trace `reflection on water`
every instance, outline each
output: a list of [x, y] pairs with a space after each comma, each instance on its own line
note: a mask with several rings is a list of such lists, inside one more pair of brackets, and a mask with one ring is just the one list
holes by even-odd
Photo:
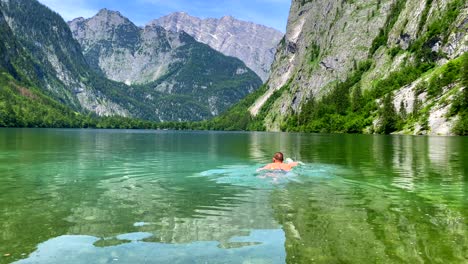
[[324, 263], [338, 262], [351, 263], [466, 263], [468, 259], [468, 210], [466, 182], [467, 162], [467, 154], [463, 150], [468, 143], [466, 138], [389, 136], [345, 136], [328, 136], [324, 140], [311, 144], [311, 149], [304, 150], [301, 159], [317, 162], [327, 161], [346, 166], [351, 169], [340, 177], [330, 178], [326, 180], [310, 178], [300, 184], [292, 183], [284, 189], [278, 190], [272, 195], [276, 214], [286, 233], [287, 262], [307, 263], [311, 262]]
[[[468, 200], [466, 184], [468, 169], [468, 138], [452, 137], [430, 137], [302, 134], [89, 130], [66, 130], [0, 129], [0, 264], [22, 259], [26, 263], [85, 263], [94, 262], [201, 263], [219, 260], [229, 263], [393, 263], [403, 262], [466, 263], [468, 256]], [[271, 159], [271, 155], [280, 149], [289, 157], [307, 163], [289, 173], [271, 174], [255, 170]]]
[[[31, 254], [29, 258], [16, 263], [234, 263], [285, 263], [284, 242], [284, 232], [280, 229], [275, 230], [253, 230], [247, 237], [233, 237], [225, 246], [216, 241], [203, 241], [184, 244], [169, 244], [145, 242], [145, 238], [153, 236], [148, 233], [135, 233], [118, 236], [118, 240], [123, 241], [120, 245], [101, 247], [94, 245], [100, 241], [97, 237], [79, 235], [75, 236], [61, 236], [40, 244], [37, 251]], [[274, 257], [271, 252], [275, 252]]]

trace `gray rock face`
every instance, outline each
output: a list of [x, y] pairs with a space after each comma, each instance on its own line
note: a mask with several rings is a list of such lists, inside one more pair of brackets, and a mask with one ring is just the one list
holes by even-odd
[[[361, 61], [367, 58], [369, 47], [385, 22], [385, 15], [377, 15], [368, 20], [368, 13], [374, 12], [384, 14], [388, 11], [391, 1], [382, 1], [381, 8], [377, 10], [377, 4], [370, 4], [366, 1], [355, 1], [351, 3], [339, 0], [325, 1], [312, 1], [292, 0], [285, 38], [279, 45], [268, 83], [270, 89], [256, 101], [250, 110], [252, 115], [256, 115], [265, 102], [272, 94], [290, 81], [292, 85], [291, 93], [284, 96], [276, 109], [281, 115], [285, 115], [288, 109], [299, 110], [301, 103], [310, 96], [316, 96], [327, 92], [328, 85], [338, 80], [344, 80], [352, 69], [354, 61]], [[279, 130], [279, 120], [273, 124], [268, 124], [270, 120], [266, 120], [267, 126], [272, 130]]]
[[280, 31], [267, 27], [249, 22], [241, 21], [230, 16], [226, 16], [219, 19], [210, 18], [206, 19], [202, 19], [194, 17], [182, 12], [177, 12], [151, 21], [148, 25], [158, 25], [163, 27], [167, 30], [177, 32], [184, 31], [195, 38], [196, 40], [206, 44], [226, 55], [236, 57], [240, 59], [251, 69], [260, 76], [263, 81], [267, 80], [270, 72], [270, 68], [276, 51], [276, 47], [283, 35]]
[[[268, 82], [269, 89], [255, 101], [249, 110], [254, 117], [273, 93], [288, 84], [289, 90], [276, 99], [264, 122], [268, 130], [278, 131], [289, 114], [300, 112], [302, 104], [313, 96], [317, 99], [329, 92], [337, 81], [343, 81], [353, 73], [356, 63], [370, 59], [374, 65], [363, 77], [359, 84], [363, 90], [371, 90], [376, 81], [387, 77], [389, 73], [399, 70], [405, 66], [405, 61], [414, 61], [414, 55], [408, 50], [411, 43], [427, 31], [427, 26], [446, 12], [450, 0], [431, 1], [425, 0], [405, 1], [394, 25], [389, 29], [388, 38], [385, 44], [379, 47], [374, 54], [369, 54], [370, 47], [391, 14], [392, 7], [396, 1], [392, 0], [371, 0], [343, 1], [339, 0], [319, 1], [292, 0], [285, 38], [279, 44]], [[446, 43], [437, 42], [431, 47], [433, 51], [442, 52], [446, 58], [435, 62], [439, 66], [444, 65], [448, 59], [455, 59], [468, 51], [468, 18], [468, 7], [466, 3], [449, 29]], [[447, 126], [434, 121], [440, 114], [442, 106], [436, 105], [431, 109], [429, 119], [429, 134], [448, 134]], [[390, 49], [398, 46], [403, 51], [395, 57], [389, 55]], [[421, 21], [424, 8], [428, 8], [426, 21]], [[402, 87], [394, 93], [399, 96], [406, 87]], [[411, 87], [427, 77], [421, 76]], [[407, 106], [411, 98], [403, 100]], [[447, 125], [452, 121], [444, 120]]]

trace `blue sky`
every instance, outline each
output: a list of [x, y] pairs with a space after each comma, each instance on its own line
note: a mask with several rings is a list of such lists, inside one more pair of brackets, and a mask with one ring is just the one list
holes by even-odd
[[191, 15], [204, 18], [211, 17], [218, 18], [226, 15], [230, 15], [242, 20], [250, 21], [272, 27], [285, 33], [287, 19], [291, 2], [291, 0], [135, 0], [131, 1], [113, 0], [39, 0], [39, 1], [58, 13], [67, 21], [77, 17], [83, 17], [87, 18], [93, 16], [102, 8], [118, 11], [138, 25], [143, 25], [151, 20], [168, 14], [172, 12], [181, 11], [187, 12]]

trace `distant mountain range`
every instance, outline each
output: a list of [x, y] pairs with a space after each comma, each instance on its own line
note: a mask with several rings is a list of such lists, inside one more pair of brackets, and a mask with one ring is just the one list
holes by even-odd
[[261, 83], [257, 76], [238, 59], [225, 56], [206, 45], [196, 41], [185, 32], [173, 32], [156, 25], [150, 25], [140, 28], [118, 12], [102, 9], [98, 14], [88, 19], [78, 18], [71, 21], [69, 25], [75, 38], [81, 45], [85, 58], [94, 69], [110, 79], [132, 85], [138, 85], [137, 89], [147, 92], [144, 99], [151, 100], [153, 96], [149, 91], [157, 91], [163, 93], [170, 106], [163, 111], [171, 116], [160, 120], [191, 120], [190, 116], [184, 113], [182, 118], [175, 113], [192, 103], [196, 108], [192, 111], [197, 120], [217, 115], [227, 109], [233, 102], [237, 101], [256, 89]]
[[[34, 87], [35, 91], [79, 113], [96, 113], [100, 115], [118, 115], [158, 121], [202, 120], [216, 115], [262, 85], [261, 79], [238, 59], [226, 56], [195, 40], [185, 32], [169, 32], [161, 27], [148, 25], [144, 28], [139, 28], [118, 13], [103, 9], [92, 19], [77, 19], [70, 23], [79, 43], [75, 39], [70, 29], [60, 16], [35, 0], [1, 0], [0, 5], [0, 29], [2, 33], [0, 44], [2, 55], [0, 70], [30, 89]], [[14, 111], [19, 113], [22, 107], [13, 107]], [[25, 96], [22, 92], [17, 96]]]
[[[198, 41], [206, 44], [225, 55], [235, 57], [241, 60], [265, 82], [268, 78], [271, 65], [273, 61], [277, 46], [284, 34], [275, 29], [249, 22], [236, 19], [230, 16], [225, 16], [219, 19], [213, 18], [202, 19], [183, 12], [176, 12], [151, 21], [143, 29], [143, 33], [147, 35], [149, 31], [157, 31], [158, 26], [162, 27], [172, 33], [167, 33], [161, 30], [151, 37], [143, 39], [146, 43], [146, 47], [153, 46], [156, 38], [161, 38], [161, 34], [165, 34], [170, 38], [184, 32], [193, 37]], [[124, 17], [118, 12], [102, 9], [93, 18], [85, 19], [80, 17], [68, 22], [74, 36], [82, 46], [89, 62], [98, 70], [105, 67], [104, 72], [112, 80], [124, 81], [128, 84], [132, 83], [145, 82], [149, 79], [153, 79], [164, 71], [164, 67], [159, 67], [170, 62], [172, 58], [160, 50], [156, 53], [151, 54], [151, 58], [137, 59], [137, 64], [125, 64], [127, 68], [132, 67], [131, 75], [126, 78], [117, 75], [127, 74], [130, 70], [126, 70], [106, 65], [117, 60], [128, 60], [131, 49], [127, 49], [126, 55], [120, 54], [111, 56], [106, 48], [96, 44], [100, 41], [105, 41], [117, 45], [134, 41], [138, 42], [139, 28], [128, 19]], [[157, 65], [146, 67], [148, 63], [152, 64], [156, 61], [162, 61]], [[105, 49], [106, 54], [95, 54], [101, 49]], [[114, 38], [114, 33], [120, 34], [118, 38]], [[179, 43], [171, 43], [172, 47]], [[156, 67], [156, 75], [152, 72]], [[114, 29], [119, 31], [110, 31]], [[100, 60], [96, 61], [98, 56]]]
[[277, 30], [261, 25], [236, 19], [231, 16], [225, 16], [219, 19], [211, 18], [203, 19], [192, 16], [184, 12], [176, 12], [152, 21], [147, 25], [159, 25], [170, 31], [177, 32], [183, 31], [194, 37], [196, 40], [206, 44], [226, 55], [236, 57], [242, 60], [244, 63], [261, 77], [263, 81], [267, 80], [270, 72], [270, 68], [275, 56], [277, 46], [284, 34]]

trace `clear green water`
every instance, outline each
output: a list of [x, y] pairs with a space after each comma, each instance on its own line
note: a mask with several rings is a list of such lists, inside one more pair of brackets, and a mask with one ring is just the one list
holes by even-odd
[[[432, 137], [255, 133], [91, 130], [70, 130], [2, 129], [0, 133], [0, 262], [39, 263], [468, 263], [468, 257], [468, 138], [454, 137]], [[256, 168], [271, 160], [272, 154], [280, 149], [287, 156], [307, 163], [289, 173], [255, 173]]]

